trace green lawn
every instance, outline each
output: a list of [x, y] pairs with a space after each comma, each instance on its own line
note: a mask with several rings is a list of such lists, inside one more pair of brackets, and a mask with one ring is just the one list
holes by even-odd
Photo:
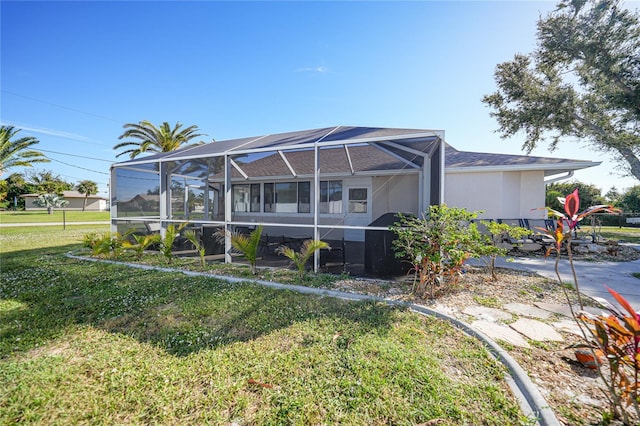
[[631, 243], [640, 243], [640, 228], [628, 227], [602, 227], [600, 234], [603, 237], [607, 239], [611, 239], [623, 241]]
[[[54, 210], [50, 216], [46, 211], [0, 211], [0, 223], [22, 223], [55, 222], [63, 222], [63, 210]], [[89, 211], [83, 212], [75, 211], [65, 211], [64, 214], [66, 222], [101, 221], [109, 221], [110, 217], [110, 212], [95, 212]]]
[[384, 305], [307, 296], [289, 291], [277, 291], [250, 284], [230, 284], [219, 280], [152, 271], [133, 270], [122, 266], [72, 260], [62, 254], [78, 247], [85, 232], [106, 232], [106, 227], [72, 227], [64, 230], [45, 228], [0, 229], [0, 424], [159, 424], [386, 424], [413, 425], [441, 418], [444, 425], [475, 424], [500, 425], [521, 424], [524, 420], [503, 379], [503, 367], [494, 361], [476, 340], [469, 338], [445, 322]]

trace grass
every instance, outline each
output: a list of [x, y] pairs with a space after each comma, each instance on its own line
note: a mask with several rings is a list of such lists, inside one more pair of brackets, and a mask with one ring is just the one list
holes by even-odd
[[84, 233], [106, 231], [106, 227], [73, 227], [66, 230], [41, 228], [0, 229], [0, 424], [28, 423], [35, 424], [187, 424], [417, 424], [440, 418], [443, 425], [472, 424], [520, 424], [525, 421], [504, 383], [502, 366], [496, 363], [480, 344], [443, 321], [414, 314], [406, 310], [369, 302], [356, 303], [272, 290], [249, 284], [230, 284], [219, 280], [152, 271], [131, 270], [127, 267], [69, 259], [62, 254], [78, 247]]
[[[636, 227], [602, 227], [602, 228], [599, 234], [606, 239], [618, 240], [627, 242], [632, 243], [640, 243], [640, 228]], [[586, 226], [585, 230], [589, 228]]]
[[66, 222], [99, 221], [109, 221], [110, 217], [110, 212], [81, 211], [71, 210], [63, 212], [61, 209], [55, 209], [51, 215], [44, 211], [0, 211], [0, 223], [38, 223], [63, 222], [63, 218]]

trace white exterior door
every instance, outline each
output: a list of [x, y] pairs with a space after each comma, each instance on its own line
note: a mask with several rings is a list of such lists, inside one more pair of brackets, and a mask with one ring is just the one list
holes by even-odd
[[[371, 200], [372, 196], [371, 192], [372, 188], [371, 178], [355, 178], [343, 180], [343, 196], [343, 209], [345, 215], [344, 224], [354, 226], [367, 226], [372, 221], [371, 216]], [[352, 241], [364, 241], [365, 230], [345, 230], [344, 235], [345, 240]]]

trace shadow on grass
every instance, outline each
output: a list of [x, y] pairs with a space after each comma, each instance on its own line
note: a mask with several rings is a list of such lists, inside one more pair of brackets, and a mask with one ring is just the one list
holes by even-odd
[[233, 284], [210, 278], [186, 276], [182, 274], [139, 270], [115, 265], [74, 260], [65, 257], [64, 252], [79, 247], [75, 245], [12, 252], [3, 257], [0, 269], [3, 277], [0, 288], [0, 357], [5, 357], [16, 351], [23, 351], [42, 345], [79, 325], [88, 325], [133, 337], [142, 342], [151, 343], [175, 355], [185, 355], [198, 351], [256, 339], [299, 322], [314, 320], [328, 321], [336, 329], [331, 331], [354, 337], [375, 330], [386, 334], [393, 321], [395, 308], [369, 302], [354, 302], [304, 295], [290, 291], [279, 291], [247, 283]]

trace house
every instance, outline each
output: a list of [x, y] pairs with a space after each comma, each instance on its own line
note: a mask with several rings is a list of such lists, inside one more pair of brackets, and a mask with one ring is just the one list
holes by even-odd
[[483, 217], [502, 218], [540, 218], [545, 213], [531, 209], [544, 206], [545, 179], [600, 164], [595, 162], [512, 155], [493, 154], [458, 151], [445, 142], [443, 130], [399, 129], [337, 126], [333, 127], [214, 142], [114, 164], [111, 170], [111, 219], [113, 228], [119, 231], [151, 222], [167, 223], [188, 221], [195, 226], [253, 227], [262, 223], [266, 235], [296, 238], [313, 238], [366, 242], [366, 231], [385, 232], [386, 226], [371, 227], [371, 223], [386, 214], [400, 212], [418, 214], [430, 205], [443, 203], [472, 210], [484, 210]]
[[[66, 191], [63, 191], [62, 196], [68, 203], [64, 208], [67, 210], [83, 210], [83, 206], [85, 202], [85, 194], [82, 194], [74, 190], [70, 190]], [[97, 195], [91, 195], [86, 198], [86, 202], [85, 211], [105, 211], [107, 208], [107, 199]], [[46, 210], [46, 208], [37, 206], [35, 202], [40, 194], [23, 194], [22, 196], [25, 201], [25, 210]]]
[[545, 185], [554, 181], [569, 179], [575, 171], [599, 165], [600, 162], [520, 155], [495, 154], [459, 151], [448, 145], [446, 149], [445, 184], [445, 202], [451, 206], [463, 207], [470, 211], [481, 211], [479, 218], [495, 219], [502, 218], [525, 218], [530, 219], [545, 218], [546, 211], [539, 209], [545, 206]]

